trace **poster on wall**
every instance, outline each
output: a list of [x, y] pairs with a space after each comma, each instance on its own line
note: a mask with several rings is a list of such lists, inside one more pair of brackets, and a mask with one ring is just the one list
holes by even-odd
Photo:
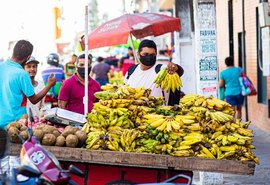
[[197, 4], [197, 17], [196, 22], [197, 48], [197, 69], [198, 79], [197, 77], [198, 83], [197, 87], [198, 89], [198, 93], [206, 97], [211, 96], [218, 97], [218, 71], [217, 54], [216, 31], [216, 19], [215, 6], [214, 1], [205, 0], [207, 1], [199, 1]]

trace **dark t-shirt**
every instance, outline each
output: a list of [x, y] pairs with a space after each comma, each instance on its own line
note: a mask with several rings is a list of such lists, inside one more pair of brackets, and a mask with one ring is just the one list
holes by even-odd
[[110, 70], [110, 65], [109, 65], [106, 63], [99, 63], [93, 67], [92, 72], [95, 73], [96, 77], [96, 79], [108, 80], [108, 73]]

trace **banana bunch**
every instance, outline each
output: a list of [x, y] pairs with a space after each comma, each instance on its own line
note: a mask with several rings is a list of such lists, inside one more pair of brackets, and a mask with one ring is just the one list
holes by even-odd
[[136, 147], [136, 143], [135, 141], [139, 136], [140, 138], [140, 131], [135, 129], [124, 129], [124, 130], [120, 138], [120, 142], [122, 147], [126, 152], [130, 152], [134, 151], [135, 147]]
[[116, 72], [118, 71], [114, 71], [112, 76], [109, 72], [107, 75], [108, 75], [109, 84], [115, 84], [117, 85], [124, 84], [124, 77], [122, 71]]
[[175, 148], [169, 143], [165, 144], [160, 144], [155, 146], [155, 153], [160, 154], [171, 154], [173, 152], [173, 148]]
[[197, 94], [189, 94], [185, 95], [182, 99], [181, 97], [179, 104], [181, 107], [189, 107], [193, 105], [197, 99], [197, 98], [201, 97]]
[[164, 67], [159, 71], [154, 80], [154, 83], [156, 83], [156, 87], [160, 87], [162, 89], [167, 91], [168, 93], [171, 90], [173, 92], [177, 91], [175, 90], [180, 90], [181, 86], [182, 88], [182, 83], [181, 79], [177, 73], [170, 74], [167, 69], [167, 67]]
[[232, 115], [226, 114], [220, 111], [217, 111], [213, 112], [207, 111], [208, 112], [205, 114], [209, 114], [211, 119], [220, 123], [224, 123], [229, 122], [234, 120], [234, 117]]
[[123, 129], [119, 127], [120, 128], [114, 127], [115, 128], [111, 127], [110, 127], [110, 129], [107, 134], [106, 147], [107, 149], [115, 151], [124, 151], [120, 146], [120, 138], [123, 132]]
[[94, 94], [96, 98], [103, 100], [120, 99], [137, 99], [144, 96], [147, 97], [150, 95], [151, 91], [151, 89], [146, 89], [143, 87], [133, 88], [128, 85], [116, 85], [109, 84], [101, 86], [101, 89], [104, 91], [97, 92]]
[[94, 110], [90, 113], [87, 116], [88, 124], [92, 127], [97, 128], [101, 128], [106, 129], [109, 127], [118, 126], [116, 127], [130, 128], [134, 128], [135, 126], [133, 122], [129, 119], [130, 112], [127, 108], [123, 108], [119, 107], [113, 109], [109, 108], [108, 107], [106, 111], [104, 111], [104, 114], [99, 111]]
[[134, 151], [138, 153], [154, 153], [156, 152], [156, 148], [154, 148], [158, 145], [160, 145], [160, 141], [158, 141], [154, 139], [151, 139], [141, 138], [136, 140], [136, 146], [137, 146]]
[[115, 95], [114, 94], [113, 92], [107, 91], [101, 91], [94, 93], [94, 95], [97, 99], [106, 100], [113, 99]]
[[85, 132], [87, 135], [90, 131], [90, 125], [87, 123], [85, 123], [82, 128], [81, 130]]
[[123, 107], [127, 107], [132, 104], [132, 102], [135, 100], [127, 99], [112, 99], [108, 100], [99, 100], [99, 103], [95, 103], [94, 105], [96, 106], [94, 108], [102, 107], [99, 105], [102, 105], [110, 108]]
[[100, 147], [101, 142], [102, 140], [100, 139], [102, 135], [105, 135], [105, 132], [101, 131], [97, 131], [95, 132], [91, 132], [87, 135], [86, 144], [86, 148], [91, 149], [99, 149]]
[[204, 137], [201, 133], [197, 132], [190, 132], [192, 133], [188, 133], [185, 137], [184, 135], [183, 140], [180, 144], [180, 146], [190, 146], [194, 144], [199, 143], [203, 141]]
[[145, 119], [144, 121], [149, 124], [152, 128], [154, 128], [159, 131], [168, 133], [172, 131], [173, 130], [178, 130], [180, 129], [180, 125], [179, 122], [176, 121], [174, 117], [170, 116], [166, 116], [155, 114], [147, 114], [143, 116]]

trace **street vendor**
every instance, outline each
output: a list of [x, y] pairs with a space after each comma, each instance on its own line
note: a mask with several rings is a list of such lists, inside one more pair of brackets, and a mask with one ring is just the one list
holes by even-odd
[[[157, 53], [157, 48], [155, 42], [151, 40], [146, 39], [140, 42], [137, 54], [138, 57], [140, 62], [138, 65], [132, 66], [129, 69], [125, 76], [125, 78], [124, 82], [134, 88], [140, 87], [143, 86], [152, 90], [151, 95], [156, 97], [161, 96], [163, 96], [165, 100], [167, 105], [170, 105], [179, 104], [180, 96], [181, 95], [180, 91], [175, 91], [175, 93], [170, 92], [168, 93], [160, 88], [160, 87], [157, 88], [155, 82], [154, 84], [154, 79], [160, 70], [162, 66], [162, 64], [158, 64], [156, 61]], [[180, 77], [183, 75], [184, 71], [182, 67], [178, 65], [171, 62], [168, 62], [167, 66], [169, 74], [170, 73], [174, 73], [176, 72]]]
[[1, 109], [0, 114], [0, 128], [4, 128], [11, 122], [20, 119], [23, 114], [26, 114], [26, 107], [27, 97], [31, 103], [36, 104], [45, 96], [52, 86], [54, 86], [56, 81], [56, 77], [51, 74], [48, 79], [48, 84], [37, 94], [35, 94], [34, 88], [31, 82], [31, 79], [29, 73], [23, 69], [23, 67], [30, 57], [32, 53], [33, 49], [33, 45], [29, 41], [23, 40], [19, 40], [15, 45], [13, 51], [12, 57], [5, 62], [1, 63], [0, 66], [1, 71], [0, 76], [0, 105]]
[[84, 114], [84, 106], [83, 102], [85, 85], [85, 78], [88, 77], [88, 111], [91, 112], [93, 105], [96, 100], [94, 93], [98, 91], [101, 91], [100, 85], [93, 79], [89, 76], [91, 69], [91, 58], [92, 57], [88, 56], [88, 74], [85, 74], [85, 55], [83, 54], [77, 58], [76, 65], [76, 73], [68, 79], [64, 81], [61, 87], [58, 99], [58, 103], [60, 108], [69, 110], [70, 111], [82, 114]]

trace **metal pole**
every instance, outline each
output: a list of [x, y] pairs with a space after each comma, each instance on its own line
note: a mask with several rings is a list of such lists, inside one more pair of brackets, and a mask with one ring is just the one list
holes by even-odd
[[131, 45], [133, 52], [134, 59], [134, 63], [137, 64], [138, 63], [137, 54], [135, 51], [135, 47], [134, 44], [131, 33], [130, 32], [129, 37], [131, 41]]
[[85, 34], [84, 38], [85, 42], [85, 52], [84, 50], [85, 56], [85, 85], [84, 83], [85, 87], [85, 93], [83, 103], [84, 101], [84, 114], [86, 118], [88, 111], [88, 74], [87, 76], [88, 72], [88, 6], [86, 6], [85, 9]]
[[[242, 0], [242, 28], [243, 42], [242, 40], [243, 44], [243, 49], [242, 53], [243, 59], [244, 72], [246, 73], [247, 69], [246, 60], [246, 50], [245, 35], [245, 2], [246, 1]], [[246, 95], [245, 97], [245, 107], [246, 113], [245, 118], [247, 122], [248, 119], [248, 99]]]

